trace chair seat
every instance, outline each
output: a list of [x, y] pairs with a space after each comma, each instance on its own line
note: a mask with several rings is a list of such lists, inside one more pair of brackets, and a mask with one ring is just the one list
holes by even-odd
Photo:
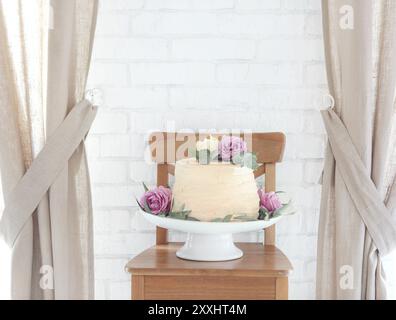
[[180, 243], [168, 243], [170, 244], [157, 245], [152, 247], [138, 255], [129, 262], [126, 267], [127, 271], [133, 274], [137, 274], [153, 275], [157, 274], [164, 275], [223, 275], [268, 276], [272, 277], [281, 276], [287, 276], [292, 269], [292, 266], [287, 257], [277, 247], [270, 245], [263, 245], [259, 243], [235, 243], [244, 253], [242, 259], [220, 262], [203, 262], [184, 260], [177, 257], [175, 252], [183, 245]]
[[288, 299], [288, 274], [293, 269], [286, 256], [274, 246], [254, 243], [236, 243], [238, 247], [243, 250], [244, 255], [241, 259], [219, 262], [202, 262], [183, 260], [176, 257], [176, 252], [182, 244], [178, 243], [170, 243], [155, 246], [145, 251], [134, 258], [127, 264], [126, 268], [132, 275], [132, 299], [163, 300], [174, 300], [178, 299], [193, 300], [209, 300], [214, 299], [218, 300], [261, 299]]

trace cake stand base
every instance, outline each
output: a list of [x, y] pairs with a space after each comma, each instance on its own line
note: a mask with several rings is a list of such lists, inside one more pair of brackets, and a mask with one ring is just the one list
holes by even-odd
[[201, 261], [224, 261], [237, 259], [243, 257], [243, 252], [234, 245], [232, 234], [204, 234], [188, 233], [186, 242], [183, 247], [176, 252], [177, 257], [188, 260]]
[[257, 231], [265, 229], [280, 220], [282, 216], [276, 217], [269, 220], [259, 220], [239, 222], [215, 222], [195, 221], [163, 217], [148, 213], [142, 211], [143, 216], [149, 221], [162, 228], [188, 233], [187, 240], [182, 248], [176, 253], [179, 258], [197, 261], [224, 261], [237, 259], [243, 257], [243, 252], [234, 245], [232, 235], [237, 233]]

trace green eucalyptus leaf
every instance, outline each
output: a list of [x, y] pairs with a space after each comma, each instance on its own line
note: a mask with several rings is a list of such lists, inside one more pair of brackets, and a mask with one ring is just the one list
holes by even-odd
[[259, 213], [266, 214], [270, 214], [270, 212], [264, 207], [260, 207], [259, 212]]
[[178, 211], [173, 211], [168, 214], [170, 215], [187, 215], [192, 212], [190, 211], [192, 210], [182, 210]]
[[262, 207], [260, 207], [258, 219], [261, 220], [269, 221], [268, 220], [270, 219], [271, 215], [271, 213], [266, 209]]
[[138, 204], [141, 210], [142, 210], [147, 213], [152, 213], [150, 208], [148, 207], [147, 203], [141, 204], [138, 200], [137, 198], [136, 201]]
[[191, 147], [189, 148], [188, 149], [188, 157], [191, 158], [196, 158], [197, 151], [196, 148]]
[[191, 212], [191, 210], [183, 210], [179, 211], [172, 211], [169, 213], [169, 217], [179, 219], [186, 220]]
[[183, 213], [177, 212], [170, 212], [168, 216], [168, 217], [176, 219], [183, 219], [183, 220], [185, 219], [185, 215], [181, 214]]
[[194, 221], [201, 221], [199, 219], [192, 217], [188, 216], [187, 219], [187, 220]]
[[139, 200], [136, 198], [136, 201], [138, 205], [142, 211], [145, 211], [144, 207], [140, 204]]
[[233, 219], [235, 221], [254, 221], [258, 220], [254, 218], [246, 215], [237, 215], [239, 216], [234, 216]]
[[274, 212], [273, 216], [275, 217], [285, 215], [291, 215], [295, 213], [295, 211], [292, 205], [292, 203], [290, 200], [288, 203], [284, 205], [279, 209]]
[[212, 151], [210, 154], [210, 159], [214, 161], [218, 161], [219, 159], [219, 152], [217, 151]]
[[146, 202], [144, 205], [144, 211], [150, 213], [152, 213], [151, 210], [147, 204]]
[[149, 189], [145, 183], [143, 182], [142, 182], [145, 192], [149, 191]]
[[233, 156], [231, 160], [233, 164], [237, 165], [241, 165], [243, 167], [247, 167], [253, 170], [257, 169], [259, 166], [257, 162], [257, 158], [256, 154], [250, 152], [246, 152], [244, 153], [240, 153]]
[[231, 213], [230, 215], [227, 215], [223, 218], [223, 222], [230, 222], [233, 216]]
[[207, 165], [209, 164], [211, 159], [210, 155], [210, 151], [208, 149], [204, 149], [204, 150], [197, 151], [196, 155], [197, 161], [198, 159], [199, 164], [203, 165]]
[[257, 158], [256, 154], [248, 152], [247, 152], [243, 154], [243, 166], [247, 167], [253, 170], [257, 169], [259, 165], [258, 164], [257, 162]]
[[282, 191], [279, 191], [275, 192], [279, 199], [279, 200], [282, 204], [283, 205], [288, 205], [291, 200], [287, 193]]
[[274, 212], [271, 217], [271, 219], [276, 218], [281, 216], [281, 214], [279, 214], [275, 212]]
[[238, 153], [240, 154], [236, 154], [232, 156], [231, 162], [236, 165], [243, 165], [243, 153]]

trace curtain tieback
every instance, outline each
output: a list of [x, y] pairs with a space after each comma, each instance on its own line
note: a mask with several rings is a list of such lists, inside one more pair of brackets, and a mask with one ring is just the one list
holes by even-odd
[[0, 234], [8, 245], [12, 247], [23, 227], [35, 210], [43, 197], [50, 187], [53, 182], [66, 165], [69, 159], [84, 139], [89, 130], [96, 115], [97, 107], [93, 106], [88, 100], [82, 100], [71, 110], [63, 122], [49, 138], [41, 151], [6, 200], [5, 206], [0, 223]]
[[396, 226], [389, 211], [382, 200], [378, 191], [359, 155], [346, 128], [341, 120], [335, 112], [331, 109], [321, 111], [329, 141], [331, 150], [335, 159], [337, 167], [341, 175], [349, 193], [373, 241], [381, 255], [385, 255], [392, 251], [396, 246]]

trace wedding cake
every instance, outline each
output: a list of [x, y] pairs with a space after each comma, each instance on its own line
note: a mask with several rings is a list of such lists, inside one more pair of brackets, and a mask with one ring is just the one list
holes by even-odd
[[[283, 192], [266, 191], [261, 187], [257, 187], [255, 179], [255, 172], [259, 167], [256, 154], [248, 151], [247, 144], [241, 137], [225, 135], [220, 137], [210, 137], [192, 144], [189, 140], [188, 154], [185, 158], [184, 149], [180, 150], [179, 155], [184, 155], [174, 164], [168, 164], [168, 173], [174, 171], [175, 180], [172, 187], [168, 185], [160, 185], [150, 189], [144, 182], [143, 186], [146, 192], [137, 201], [144, 218], [162, 228], [188, 232], [187, 241], [175, 254], [180, 258], [189, 260], [206, 261], [223, 261], [237, 259], [243, 255], [242, 251], [233, 244], [232, 233], [247, 231], [253, 231], [265, 228], [276, 222], [280, 216], [294, 213], [290, 200], [282, 199]], [[251, 140], [249, 145], [253, 145], [253, 140]]]
[[283, 192], [267, 192], [263, 189], [257, 187], [253, 171], [259, 167], [256, 154], [247, 151], [247, 144], [241, 137], [224, 135], [219, 139], [212, 136], [196, 143], [195, 148], [189, 148], [189, 156], [175, 162], [175, 181], [172, 189], [167, 186], [160, 186], [150, 189], [143, 183], [145, 192], [137, 203], [142, 211], [157, 216], [185, 220], [215, 222], [237, 222], [263, 220], [268, 220], [281, 215], [294, 213], [290, 200], [285, 197]]
[[187, 208], [191, 211], [188, 216], [202, 221], [220, 221], [227, 217], [242, 215], [256, 219], [259, 209], [259, 200], [257, 192], [257, 187], [252, 169], [244, 166], [236, 165], [228, 161], [213, 161], [202, 166], [196, 158], [188, 158], [176, 162], [175, 171], [175, 182], [173, 188], [173, 207], [175, 211]]

